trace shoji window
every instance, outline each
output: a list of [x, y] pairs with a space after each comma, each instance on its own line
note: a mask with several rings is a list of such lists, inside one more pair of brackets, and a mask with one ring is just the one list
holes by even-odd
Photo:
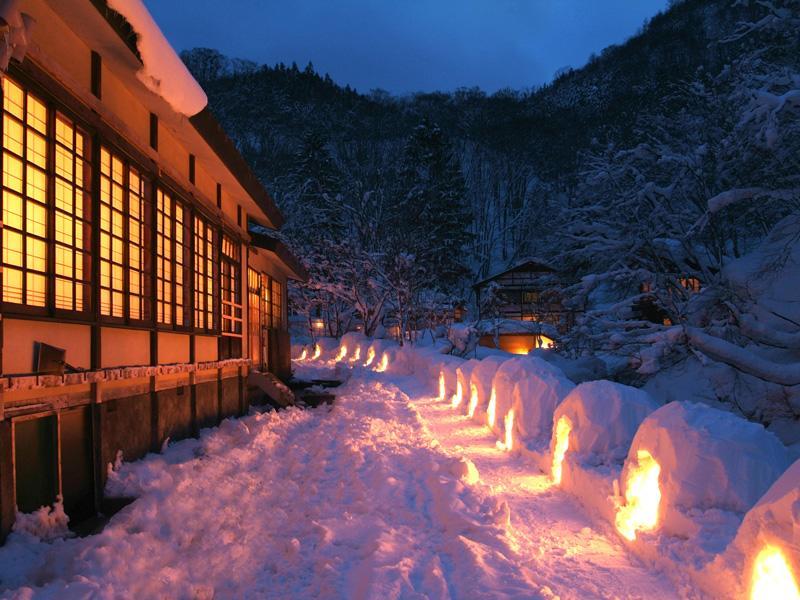
[[88, 136], [60, 113], [55, 114], [54, 208], [55, 248], [55, 309], [81, 312], [90, 309], [91, 288], [89, 284], [91, 268], [91, 255], [86, 249], [90, 247], [90, 229], [87, 217], [90, 210], [90, 196], [91, 176], [88, 159], [90, 154]]
[[221, 314], [222, 318], [221, 327], [223, 335], [240, 337], [242, 333], [242, 304], [241, 281], [241, 245], [227, 235], [222, 235], [220, 268], [221, 298], [222, 309]]
[[149, 318], [150, 306], [147, 288], [146, 216], [145, 183], [138, 171], [104, 146], [100, 152], [100, 311], [103, 316], [126, 318], [133, 321], [141, 321]]
[[194, 222], [194, 326], [198, 329], [209, 331], [214, 328], [214, 230], [202, 217], [196, 216]]
[[185, 224], [185, 213], [183, 205], [170, 194], [159, 188], [157, 194], [156, 262], [157, 266], [156, 278], [157, 284], [156, 296], [157, 300], [156, 314], [158, 323], [167, 325], [184, 326], [186, 317], [185, 302], [187, 256]]
[[3, 215], [3, 302], [35, 307], [50, 307], [60, 310], [81, 312], [90, 310], [90, 256], [86, 249], [90, 247], [88, 218], [90, 173], [88, 168], [89, 146], [87, 135], [61, 113], [52, 113], [43, 102], [9, 78], [3, 77], [3, 174], [2, 193]]
[[271, 279], [271, 303], [272, 323], [272, 327], [278, 329], [282, 329], [283, 325], [282, 320], [282, 311], [283, 305], [282, 286], [280, 282], [274, 279]]

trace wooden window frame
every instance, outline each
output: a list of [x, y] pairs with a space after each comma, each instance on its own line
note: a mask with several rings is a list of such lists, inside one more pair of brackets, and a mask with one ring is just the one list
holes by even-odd
[[[181, 196], [159, 182], [156, 186], [155, 261], [156, 261], [155, 320], [158, 329], [185, 331], [192, 331], [192, 304], [191, 300], [192, 284], [191, 251], [192, 240], [191, 215], [188, 205]], [[169, 289], [168, 295], [161, 291]]]

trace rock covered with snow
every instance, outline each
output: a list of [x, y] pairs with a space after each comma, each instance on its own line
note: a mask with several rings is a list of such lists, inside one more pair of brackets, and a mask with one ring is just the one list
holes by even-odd
[[207, 96], [167, 40], [141, 0], [108, 0], [109, 6], [123, 16], [130, 23], [137, 35], [137, 46], [143, 65], [136, 75], [148, 89], [163, 98], [177, 113], [190, 117], [202, 111], [208, 103]]
[[507, 359], [505, 356], [488, 356], [480, 361], [471, 372], [470, 377], [470, 388], [468, 398], [467, 412], [468, 416], [485, 422], [486, 416], [492, 393], [492, 387], [494, 376], [497, 370]]
[[645, 392], [639, 389], [605, 380], [582, 383], [574, 389], [554, 411], [553, 424], [557, 424], [562, 417], [569, 421], [569, 455], [574, 459], [589, 465], [620, 464], [624, 461], [631, 443], [640, 425], [648, 415], [658, 408], [656, 402]]
[[512, 405], [515, 411], [515, 427], [519, 440], [531, 449], [549, 445], [555, 409], [572, 390], [576, 387], [558, 367], [537, 357], [528, 356], [525, 373], [515, 383], [512, 393]]
[[636, 458], [642, 452], [648, 453], [660, 468], [658, 482], [661, 498], [659, 509], [660, 528], [667, 534], [688, 535], [696, 530], [690, 516], [700, 511], [719, 510], [742, 514], [751, 508], [789, 465], [788, 452], [775, 436], [761, 426], [730, 413], [701, 404], [688, 402], [672, 402], [649, 415], [641, 424], [633, 440], [620, 482], [621, 493], [625, 494], [628, 474], [636, 465]]

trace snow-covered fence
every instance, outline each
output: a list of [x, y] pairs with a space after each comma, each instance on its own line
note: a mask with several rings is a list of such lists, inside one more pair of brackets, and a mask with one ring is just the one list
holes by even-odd
[[577, 496], [585, 506], [610, 520], [614, 518], [614, 483], [622, 470], [623, 463], [639, 426], [647, 416], [658, 408], [657, 403], [645, 392], [636, 388], [604, 380], [579, 384], [554, 411], [551, 449], [553, 481], [563, 488]]

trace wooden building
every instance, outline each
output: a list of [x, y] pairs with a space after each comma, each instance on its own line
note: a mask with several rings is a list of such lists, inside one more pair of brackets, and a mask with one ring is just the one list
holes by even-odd
[[479, 329], [485, 333], [479, 339], [482, 346], [495, 347], [517, 354], [525, 354], [531, 349], [539, 347], [552, 347], [557, 332], [565, 332], [574, 325], [576, 313], [563, 307], [560, 290], [564, 283], [563, 277], [552, 267], [537, 259], [525, 259], [506, 269], [473, 284], [479, 313]]
[[72, 520], [92, 515], [101, 507], [107, 466], [120, 453], [128, 461], [160, 448], [164, 440], [189, 436], [229, 415], [244, 414], [250, 401], [246, 381], [251, 368], [288, 376], [290, 370], [286, 302], [287, 279], [305, 277], [300, 263], [268, 232], [281, 226], [282, 215], [207, 108], [187, 115], [156, 87], [175, 82], [147, 80], [141, 49], [142, 38], [130, 21], [100, 0], [21, 0], [0, 5], [6, 28], [0, 43], [2, 74], [2, 292], [0, 345], [0, 538], [10, 530], [16, 509], [28, 513], [61, 497]]

